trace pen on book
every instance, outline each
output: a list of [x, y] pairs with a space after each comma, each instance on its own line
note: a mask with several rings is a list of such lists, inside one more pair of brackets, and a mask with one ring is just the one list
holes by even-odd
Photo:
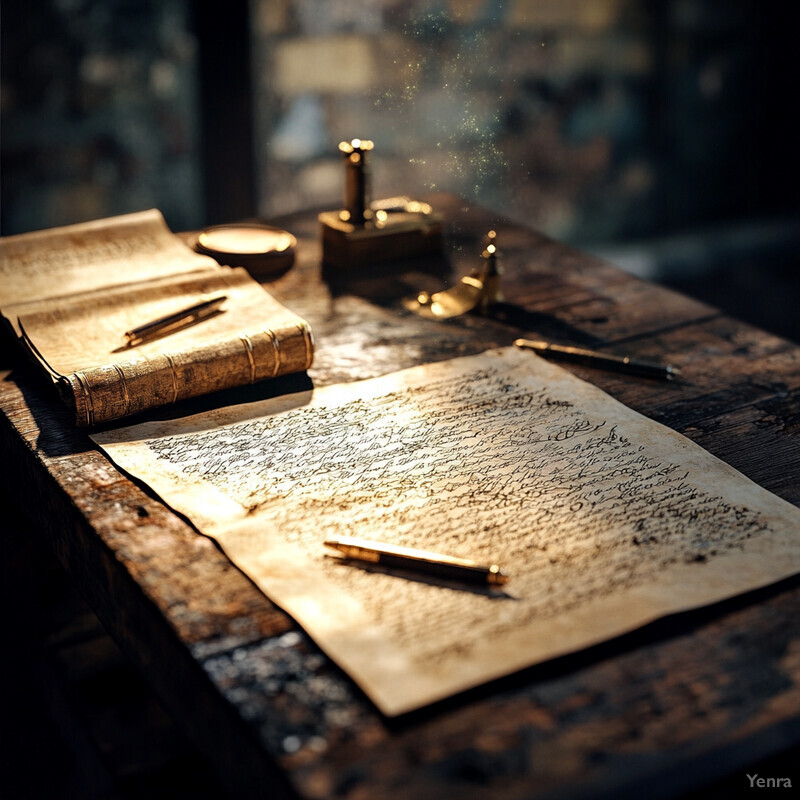
[[530, 349], [545, 357], [578, 363], [605, 369], [660, 379], [671, 380], [680, 375], [680, 370], [669, 365], [660, 365], [627, 357], [617, 356], [580, 348], [560, 345], [542, 341], [523, 339], [516, 339], [514, 343], [517, 347], [524, 349]]
[[343, 537], [323, 542], [326, 546], [335, 550], [347, 558], [392, 567], [417, 571], [457, 580], [494, 585], [502, 585], [508, 582], [509, 576], [501, 570], [497, 564], [482, 565], [472, 561], [423, 550], [385, 544], [353, 537]]
[[178, 328], [183, 327], [191, 322], [199, 321], [213, 314], [227, 298], [226, 296], [218, 296], [154, 320], [150, 321], [128, 331], [124, 335], [126, 342], [129, 346], [139, 343], [149, 338], [167, 334]]

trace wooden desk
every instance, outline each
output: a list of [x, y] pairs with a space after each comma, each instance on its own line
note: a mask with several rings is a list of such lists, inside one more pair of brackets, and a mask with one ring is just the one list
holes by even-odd
[[[113, 467], [84, 434], [74, 429], [51, 391], [20, 365], [0, 385], [0, 439], [8, 489], [24, 504], [85, 598], [230, 789], [247, 797], [360, 798], [516, 798], [674, 796], [726, 775], [747, 788], [747, 767], [800, 741], [800, 583], [797, 579], [706, 609], [670, 619], [583, 653], [542, 665], [399, 721], [387, 722], [340, 671], [206, 539]], [[301, 214], [278, 221], [299, 237], [296, 267], [268, 288], [312, 323], [319, 351], [310, 375], [316, 385], [357, 379], [511, 343], [520, 330], [505, 323], [472, 316], [444, 324], [421, 320], [399, 310], [398, 298], [420, 288], [435, 289], [474, 268], [484, 232], [494, 226], [503, 256], [505, 297], [525, 310], [516, 321], [541, 337], [674, 363], [685, 371], [685, 383], [664, 383], [577, 367], [573, 370], [630, 406], [678, 430], [776, 494], [800, 505], [800, 348], [719, 314], [715, 309], [629, 276], [604, 263], [444, 196], [432, 200], [447, 216], [449, 262], [374, 270], [350, 284], [322, 280], [315, 213]], [[255, 389], [262, 396], [277, 389], [266, 384]], [[236, 401], [231, 393], [212, 402]]]

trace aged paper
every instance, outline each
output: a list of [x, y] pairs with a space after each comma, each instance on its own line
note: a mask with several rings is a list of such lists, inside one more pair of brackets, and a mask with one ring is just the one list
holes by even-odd
[[0, 308], [12, 324], [17, 315], [6, 315], [6, 306], [50, 297], [68, 295], [114, 285], [119, 285], [200, 269], [221, 269], [213, 259], [194, 252], [172, 234], [158, 209], [145, 211], [99, 220], [0, 238]]
[[[387, 715], [400, 714], [538, 662], [594, 644], [663, 616], [759, 587], [800, 571], [800, 510], [768, 492], [682, 436], [642, 416], [564, 370], [529, 353], [505, 349], [247, 406], [221, 409], [176, 421], [140, 425], [96, 435], [95, 440], [119, 466], [140, 478], [220, 544], [233, 561], [277, 603], [287, 610]], [[325, 554], [324, 539], [353, 535], [501, 565], [512, 577], [503, 591], [471, 590], [461, 585], [344, 564]]]

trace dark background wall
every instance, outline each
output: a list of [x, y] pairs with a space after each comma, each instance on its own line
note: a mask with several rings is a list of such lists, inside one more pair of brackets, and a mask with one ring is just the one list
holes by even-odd
[[335, 146], [341, 138], [370, 137], [376, 142], [373, 164], [375, 195], [449, 190], [606, 257], [630, 270], [688, 291], [781, 334], [800, 340], [798, 257], [798, 128], [793, 111], [799, 101], [792, 39], [800, 13], [749, 0], [380, 0], [231, 0], [223, 5], [200, 0], [5, 0], [2, 7], [0, 230], [6, 234], [156, 206], [176, 231], [253, 214], [267, 216], [307, 206], [339, 204], [343, 180]]

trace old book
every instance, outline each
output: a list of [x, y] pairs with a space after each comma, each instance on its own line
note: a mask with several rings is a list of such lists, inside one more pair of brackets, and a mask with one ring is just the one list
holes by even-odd
[[[0, 238], [0, 311], [13, 332], [52, 379], [81, 426], [92, 426], [191, 397], [308, 369], [313, 359], [313, 340], [308, 323], [278, 302], [244, 270], [220, 266], [211, 258], [195, 253], [170, 231], [157, 209], [88, 223]], [[182, 326], [130, 344], [124, 335], [131, 330], [204, 301], [225, 297], [214, 311], [200, 320], [186, 319]]]

